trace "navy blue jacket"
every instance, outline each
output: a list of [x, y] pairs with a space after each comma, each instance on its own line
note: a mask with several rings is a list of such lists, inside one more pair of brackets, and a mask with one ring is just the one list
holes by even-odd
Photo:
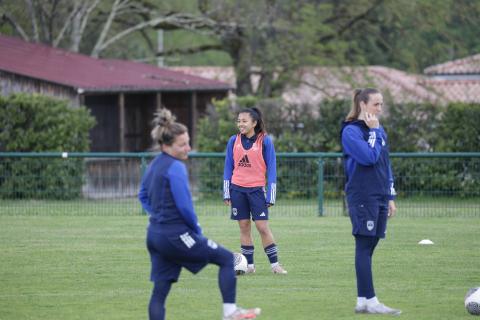
[[341, 137], [344, 159], [344, 164], [346, 179], [345, 191], [349, 205], [377, 199], [386, 198], [389, 200], [393, 200], [395, 196], [394, 182], [389, 157], [389, 151], [387, 141], [387, 135], [382, 127], [370, 129], [363, 120], [357, 120], [342, 123]]
[[142, 179], [140, 190], [138, 196], [143, 208], [150, 215], [150, 226], [154, 227], [157, 226], [164, 230], [171, 232], [181, 232], [187, 228], [198, 234], [202, 233], [197, 217], [194, 211], [191, 194], [189, 188], [187, 170], [183, 162], [165, 153], [161, 153], [151, 162]]

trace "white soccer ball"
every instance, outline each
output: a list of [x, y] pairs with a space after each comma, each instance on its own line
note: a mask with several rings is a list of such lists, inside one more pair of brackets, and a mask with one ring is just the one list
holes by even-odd
[[243, 254], [235, 252], [234, 255], [234, 269], [236, 274], [239, 275], [245, 274], [247, 270], [247, 260], [245, 256]]
[[475, 287], [477, 288], [473, 288], [468, 291], [465, 297], [465, 306], [468, 312], [473, 315], [480, 315], [480, 287]]

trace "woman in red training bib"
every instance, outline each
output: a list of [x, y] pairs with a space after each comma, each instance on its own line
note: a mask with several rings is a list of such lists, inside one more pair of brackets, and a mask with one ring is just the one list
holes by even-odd
[[272, 233], [268, 224], [268, 207], [274, 205], [276, 194], [276, 157], [273, 142], [266, 132], [261, 112], [256, 108], [249, 108], [238, 112], [237, 123], [239, 133], [230, 137], [227, 146], [224, 171], [223, 196], [226, 205], [231, 205], [231, 220], [237, 220], [240, 228], [241, 253], [246, 257], [248, 262], [247, 273], [255, 273], [254, 256], [254, 246], [251, 231], [251, 221], [253, 221], [261, 237], [263, 247], [271, 265], [272, 273], [277, 274], [287, 274], [287, 271], [278, 263], [278, 250]]

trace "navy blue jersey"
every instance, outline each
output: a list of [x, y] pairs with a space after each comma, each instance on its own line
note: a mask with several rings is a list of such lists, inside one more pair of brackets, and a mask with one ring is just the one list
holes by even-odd
[[198, 220], [193, 208], [189, 187], [186, 167], [183, 162], [165, 153], [161, 153], [151, 162], [142, 179], [140, 190], [138, 196], [143, 208], [150, 215], [150, 225], [154, 227], [169, 226], [161, 229], [174, 233], [183, 231], [187, 228], [200, 235], [202, 230], [198, 224]]
[[390, 200], [394, 199], [395, 193], [393, 177], [389, 157], [389, 153], [386, 133], [382, 127], [370, 129], [362, 119], [356, 121], [344, 122], [342, 126], [341, 137], [343, 150], [346, 181], [345, 190], [349, 204], [358, 203], [373, 199], [386, 198]]
[[[266, 134], [263, 141], [262, 155], [266, 165], [267, 170], [266, 174], [267, 178], [266, 202], [274, 205], [276, 198], [276, 156], [274, 146], [271, 138]], [[233, 151], [237, 135], [232, 135], [227, 144], [224, 171], [223, 185], [224, 197], [223, 195], [224, 200], [230, 200], [230, 188], [234, 188], [239, 191], [246, 192], [251, 192], [261, 190], [264, 188], [262, 187], [249, 188], [230, 184], [234, 168]], [[248, 150], [252, 147], [256, 140], [258, 135], [256, 134], [250, 138], [248, 138], [242, 134], [241, 137], [241, 142], [244, 149]]]

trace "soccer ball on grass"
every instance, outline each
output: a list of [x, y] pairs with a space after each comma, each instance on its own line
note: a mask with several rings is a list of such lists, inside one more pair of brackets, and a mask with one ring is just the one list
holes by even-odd
[[465, 306], [468, 312], [473, 315], [480, 315], [480, 287], [475, 287], [477, 288], [473, 288], [468, 291], [465, 297]]
[[234, 252], [234, 268], [236, 275], [242, 275], [246, 273], [247, 269], [247, 260], [245, 256], [243, 254]]

